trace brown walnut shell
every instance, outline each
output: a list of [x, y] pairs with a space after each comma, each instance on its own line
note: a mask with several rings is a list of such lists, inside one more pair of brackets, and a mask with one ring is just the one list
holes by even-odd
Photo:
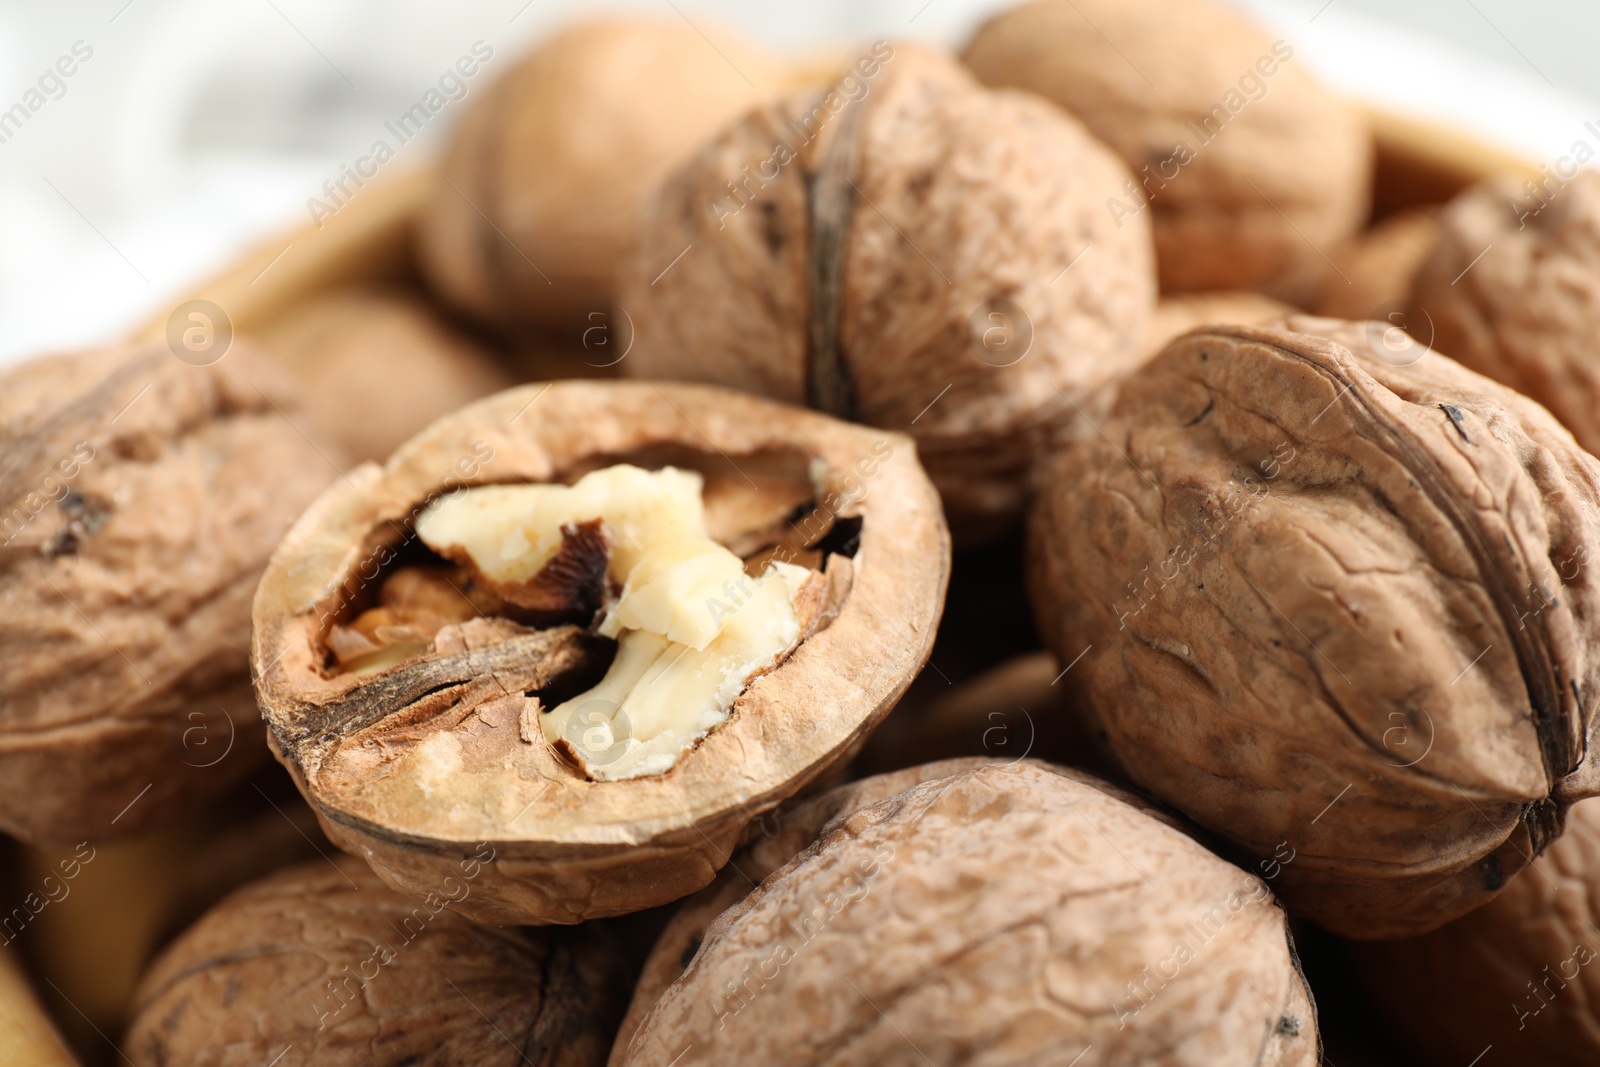
[[185, 1067], [204, 1064], [354, 1065], [540, 1065], [586, 1067], [602, 1064], [626, 996], [626, 968], [616, 947], [589, 930], [508, 930], [481, 926], [450, 912], [443, 903], [458, 893], [470, 897], [482, 861], [472, 857], [421, 902], [388, 890], [358, 858], [342, 856], [287, 869], [229, 895], [165, 950], [146, 972], [135, 995], [131, 1022], [123, 1048], [137, 1067]]
[[248, 674], [249, 601], [270, 552], [299, 512], [337, 472], [338, 450], [312, 444], [296, 427], [305, 421], [286, 373], [241, 343], [210, 367], [187, 366], [163, 347], [63, 355], [24, 364], [5, 373], [0, 388], [0, 495], [5, 538], [0, 561], [0, 829], [29, 841], [74, 842], [137, 832], [221, 795], [265, 757]]
[[1494, 1052], [1481, 1060], [1485, 1066], [1521, 1064], [1561, 1067], [1594, 1064], [1600, 1055], [1600, 895], [1600, 799], [1574, 805], [1565, 834], [1488, 905], [1420, 938], [1351, 946], [1357, 971], [1377, 1009], [1428, 1063], [1469, 1063], [1492, 1044]]
[[1278, 321], [1297, 312], [1292, 306], [1262, 294], [1246, 291], [1192, 293], [1166, 296], [1158, 301], [1146, 336], [1145, 351], [1152, 356], [1158, 353], [1177, 337], [1201, 326], [1214, 325], [1261, 325]]
[[394, 449], [438, 417], [469, 402], [512, 385], [514, 379], [490, 352], [449, 326], [421, 300], [399, 293], [355, 290], [315, 301], [277, 318], [261, 338], [305, 383], [305, 403], [316, 438], [337, 443], [352, 460], [383, 461]]
[[940, 492], [958, 541], [980, 540], [1014, 525], [1030, 495], [1033, 460], [1094, 387], [1135, 363], [1154, 296], [1148, 226], [1141, 218], [1118, 230], [1103, 210], [1101, 192], [1127, 177], [1119, 161], [1072, 120], [1027, 94], [986, 91], [953, 61], [917, 45], [878, 43], [830, 91], [799, 94], [753, 111], [667, 179], [636, 255], [623, 274], [620, 304], [635, 323], [634, 352], [619, 366], [625, 375], [716, 382], [910, 434]]
[[1329, 95], [1309, 76], [1287, 42], [1274, 41], [1245, 16], [1208, 0], [1036, 0], [1001, 13], [979, 28], [962, 57], [984, 83], [1032, 90], [1076, 116], [1134, 169], [1134, 187], [1102, 186], [1095, 202], [1127, 225], [1151, 214], [1162, 290], [1257, 289], [1306, 307], [1320, 293], [1330, 268], [1323, 254], [1359, 230], [1366, 220], [1372, 185], [1372, 147], [1366, 126], [1353, 108]]
[[783, 86], [788, 73], [775, 58], [700, 19], [694, 26], [670, 14], [661, 18], [600, 18], [581, 21], [553, 35], [486, 90], [470, 107], [444, 157], [437, 187], [419, 218], [420, 259], [425, 275], [449, 304], [487, 322], [505, 327], [581, 330], [591, 325], [586, 315], [608, 313], [617, 270], [636, 239], [648, 194], [667, 171], [726, 123]]
[[726, 909], [685, 944], [680, 935], [705, 921], [692, 902], [664, 935], [629, 1013], [635, 1016], [660, 972], [682, 969], [629, 1036], [626, 1024], [610, 1064], [658, 1064], [690, 1051], [684, 1061], [706, 1064], [1032, 1064], [1125, 1065], [1314, 1064], [1318, 1059], [1315, 1011], [1294, 957], [1286, 921], [1265, 883], [1216, 857], [1128, 796], [1082, 773], [1030, 762], [952, 761], [856, 783], [802, 807], [748, 853], [757, 887], [725, 877]]
[[1285, 329], [1213, 327], [1180, 338], [1124, 385], [1103, 434], [1067, 448], [1031, 522], [1029, 553], [1036, 612], [1047, 643], [1064, 659], [1085, 655], [1065, 680], [1087, 701], [1126, 773], [1202, 825], [1230, 838], [1251, 864], [1289, 855], [1278, 892], [1291, 907], [1341, 935], [1380, 939], [1421, 933], [1484, 904], [1560, 832], [1566, 807], [1598, 790], [1587, 746], [1600, 679], [1600, 571], [1600, 466], [1539, 406], [1417, 344], [1402, 367], [1383, 361], [1369, 339], [1377, 326], [1298, 317]]
[[1444, 209], [1438, 242], [1414, 279], [1413, 298], [1432, 322], [1435, 349], [1545, 405], [1590, 452], [1600, 450], [1600, 361], [1596, 357], [1600, 317], [1600, 174], [1585, 170], [1555, 193], [1543, 209], [1516, 178], [1503, 178], [1478, 185], [1461, 194]]
[[[748, 823], [852, 754], [907, 686], [928, 656], [949, 573], [949, 545], [937, 498], [907, 439], [723, 389], [649, 383], [562, 382], [511, 389], [442, 419], [395, 453], [385, 467], [361, 466], [312, 505], [281, 545], [256, 595], [254, 656], [258, 693], [273, 744], [335, 843], [368, 859], [390, 886], [423, 893], [477, 841], [491, 842], [497, 854], [459, 910], [479, 920], [506, 923], [572, 923], [664, 904], [708, 884]], [[575, 626], [530, 630], [499, 619], [469, 621], [453, 650], [422, 654], [377, 675], [332, 674], [326, 668], [325, 634], [379, 569], [409, 538], [408, 520], [447, 485], [565, 481], [618, 462], [700, 470], [712, 536], [747, 558], [789, 541], [825, 558], [830, 622], [744, 691], [728, 719], [663, 775], [624, 781], [590, 782], [537, 733], [526, 740], [519, 724], [563, 671], [584, 664], [591, 640]], [[445, 734], [460, 751], [462, 766], [430, 779], [425, 757], [404, 765], [408, 751]], [[836, 543], [853, 527], [854, 557]]]
[[1425, 342], [1428, 337], [1427, 321], [1412, 322], [1389, 318], [1396, 311], [1404, 311], [1412, 290], [1415, 276], [1437, 243], [1440, 230], [1439, 210], [1431, 206], [1403, 210], [1382, 220], [1332, 255], [1339, 273], [1331, 279], [1317, 312], [1324, 316], [1358, 321], [1385, 320], [1414, 330]]

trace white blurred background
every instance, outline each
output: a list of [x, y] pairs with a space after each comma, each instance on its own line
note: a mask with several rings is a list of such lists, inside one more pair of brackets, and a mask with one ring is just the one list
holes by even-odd
[[[384, 134], [383, 125], [417, 100], [477, 40], [495, 53], [463, 102], [452, 104], [421, 138], [400, 147], [393, 169], [425, 161], [477, 90], [552, 26], [598, 6], [569, 0], [245, 0], [0, 0], [0, 361], [114, 338], [263, 238], [309, 221], [306, 200]], [[1340, 90], [1477, 132], [1544, 162], [1565, 154], [1590, 120], [1600, 125], [1599, 5], [1592, 0], [1242, 0]], [[641, 0], [607, 5], [693, 20], [721, 20], [786, 51], [817, 51], [865, 37], [913, 37], [956, 46], [986, 13], [1010, 0], [830, 0], [754, 4], [725, 0]], [[9, 128], [3, 114], [41, 87], [45, 103]], [[49, 77], [65, 55], [71, 77]]]

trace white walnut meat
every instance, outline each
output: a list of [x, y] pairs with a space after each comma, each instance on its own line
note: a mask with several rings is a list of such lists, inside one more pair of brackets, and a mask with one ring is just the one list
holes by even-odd
[[[1033, 762], [953, 761], [857, 783], [797, 809], [794, 834], [785, 818], [773, 836], [751, 847], [753, 888], [728, 877], [728, 907], [695, 939], [679, 945], [680, 923], [669, 927], [655, 956], [676, 949], [682, 972], [612, 1052], [611, 1066], [664, 1063], [690, 1049], [684, 1061], [705, 1064], [1030, 1064], [1127, 1065], [1314, 1064], [1318, 1059], [1315, 1011], [1294, 957], [1286, 921], [1265, 883], [1216, 857], [1129, 796], [1080, 773]], [[631, 1015], [650, 990], [657, 958], [649, 963]]]
[[913, 435], [960, 541], [981, 540], [1015, 524], [1030, 493], [1033, 461], [1090, 391], [1136, 362], [1155, 292], [1148, 224], [1139, 218], [1119, 230], [1104, 212], [1101, 191], [1127, 178], [1119, 161], [1071, 119], [1028, 94], [984, 90], [954, 61], [917, 45], [880, 43], [858, 57], [832, 89], [796, 94], [753, 111], [676, 170], [660, 190], [637, 253], [624, 271], [619, 302], [635, 324], [634, 350], [619, 367], [626, 376], [716, 382]]
[[1132, 184], [1097, 188], [1096, 203], [1127, 225], [1151, 215], [1162, 291], [1256, 289], [1306, 307], [1320, 294], [1330, 267], [1322, 252], [1356, 233], [1366, 221], [1372, 186], [1372, 147], [1369, 133], [1355, 109], [1330, 95], [1311, 78], [1287, 41], [1275, 41], [1246, 16], [1208, 0], [1038, 0], [1004, 11], [980, 27], [962, 56], [985, 84], [1032, 90], [1072, 114], [1119, 154], [1133, 172]]
[[[364, 466], [324, 493], [283, 541], [259, 587], [254, 612], [257, 689], [273, 745], [335, 843], [366, 858], [389, 885], [422, 893], [476, 841], [489, 841], [497, 853], [458, 909], [475, 919], [505, 923], [574, 923], [668, 903], [709, 883], [748, 823], [852, 756], [920, 669], [931, 646], [948, 576], [950, 550], [937, 499], [907, 438], [725, 390], [639, 383], [562, 382], [512, 389], [445, 417], [395, 453], [384, 467]], [[701, 480], [705, 528], [713, 540], [743, 561], [753, 583], [775, 559], [812, 574], [806, 633], [779, 663], [744, 686], [722, 721], [662, 771], [609, 782], [585, 771], [599, 744], [586, 735], [549, 740], [541, 720], [607, 674], [611, 646], [604, 621], [627, 593], [612, 582], [603, 545], [623, 533], [604, 522], [567, 524], [556, 556], [527, 583], [492, 584], [457, 620], [425, 626], [414, 644], [364, 670], [341, 664], [330, 639], [342, 625], [356, 628], [389, 583], [428, 563], [418, 554], [434, 534], [411, 535], [441, 493], [465, 483], [473, 495], [578, 482], [628, 466], [693, 473]], [[551, 612], [543, 581], [557, 564], [582, 574], [567, 610]]]
[[0, 562], [0, 830], [33, 842], [80, 842], [136, 832], [217, 798], [265, 758], [248, 672], [250, 601], [269, 554], [297, 514], [335, 474], [336, 448], [312, 445], [292, 423], [305, 417], [286, 372], [240, 343], [211, 367], [190, 366], [163, 348], [109, 350], [51, 357], [14, 367], [0, 381], [0, 499], [5, 537]]
[[626, 993], [627, 968], [616, 946], [591, 929], [525, 931], [481, 926], [448, 911], [443, 902], [472, 892], [483, 856], [471, 856], [421, 902], [388, 890], [358, 858], [341, 856], [287, 869], [230, 894], [164, 950], [140, 980], [123, 1049], [136, 1067], [187, 1067], [205, 1064], [354, 1065], [539, 1065], [545, 1067], [596, 1067], [604, 1061]]
[[357, 290], [324, 297], [277, 317], [262, 334], [262, 341], [305, 382], [304, 401], [316, 437], [339, 445], [352, 460], [383, 461], [395, 448], [438, 417], [466, 403], [512, 385], [515, 380], [489, 351], [454, 329], [417, 297], [383, 290]]
[[1417, 345], [1399, 367], [1379, 359], [1368, 325], [1296, 317], [1283, 329], [1221, 327], [1182, 336], [1122, 388], [1103, 438], [1078, 441], [1063, 453], [1030, 526], [1029, 571], [1041, 633], [1061, 658], [1085, 657], [1062, 681], [1080, 692], [1131, 779], [1230, 840], [1250, 862], [1292, 851], [1276, 889], [1290, 908], [1347, 937], [1381, 939], [1419, 934], [1482, 905], [1560, 833], [1566, 808], [1597, 790], [1587, 747], [1600, 672], [1595, 635], [1600, 589], [1590, 562], [1600, 550], [1600, 466], [1538, 405]]
[[1600, 451], [1600, 361], [1596, 357], [1600, 312], [1600, 174], [1585, 170], [1555, 193], [1545, 206], [1527, 194], [1525, 183], [1511, 177], [1489, 180], [1462, 193], [1443, 210], [1438, 241], [1414, 278], [1412, 296], [1432, 324], [1433, 348], [1545, 405], [1589, 452]]
[[695, 26], [671, 14], [659, 18], [613, 17], [587, 19], [567, 26], [532, 51], [472, 103], [445, 154], [436, 186], [420, 214], [418, 236], [422, 271], [447, 304], [502, 328], [588, 329], [589, 315], [608, 315], [618, 267], [634, 245], [650, 192], [663, 175], [730, 120], [785, 85], [789, 72], [774, 56], [700, 19]]
[[1600, 801], [1588, 800], [1573, 806], [1565, 833], [1493, 901], [1474, 912], [1419, 938], [1351, 945], [1355, 970], [1377, 1011], [1410, 1042], [1425, 1062], [1466, 1064], [1493, 1045], [1483, 1064], [1535, 1064], [1552, 1067], [1595, 1063], [1600, 1056], [1600, 1022], [1595, 1008], [1600, 996]]

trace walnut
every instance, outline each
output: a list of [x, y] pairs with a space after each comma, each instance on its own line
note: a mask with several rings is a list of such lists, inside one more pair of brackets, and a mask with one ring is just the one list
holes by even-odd
[[1425, 318], [1414, 322], [1388, 318], [1396, 312], [1406, 312], [1415, 275], [1437, 242], [1440, 228], [1439, 211], [1432, 206], [1404, 210], [1385, 218], [1332, 255], [1340, 273], [1330, 280], [1318, 310], [1324, 316], [1362, 321], [1372, 319], [1391, 321], [1414, 330], [1425, 343], [1429, 333]]
[[1295, 313], [1295, 309], [1282, 302], [1258, 293], [1245, 291], [1181, 294], [1163, 297], [1157, 304], [1146, 338], [1145, 351], [1152, 356], [1165, 348], [1173, 339], [1198, 327], [1225, 324], [1260, 325], [1277, 321]]
[[248, 671], [249, 602], [268, 555], [299, 510], [337, 473], [338, 450], [313, 444], [297, 429], [306, 421], [284, 372], [244, 345], [235, 345], [220, 362], [205, 368], [183, 364], [163, 348], [100, 351], [42, 359], [7, 371], [0, 392], [0, 497], [5, 539], [0, 555], [0, 829], [29, 841], [74, 842], [136, 832], [217, 797], [261, 762], [264, 752]]
[[1593, 358], [1594, 335], [1600, 327], [1600, 174], [1585, 170], [1544, 199], [1529, 195], [1524, 183], [1509, 177], [1483, 183], [1462, 193], [1443, 210], [1438, 242], [1416, 275], [1412, 296], [1432, 324], [1435, 349], [1545, 405], [1589, 452], [1600, 450], [1600, 371]]
[[1125, 168], [1075, 122], [1027, 94], [983, 90], [955, 62], [916, 45], [878, 43], [827, 92], [806, 92], [754, 110], [668, 178], [623, 279], [620, 304], [635, 324], [634, 350], [619, 367], [626, 376], [696, 380], [728, 385], [913, 435], [959, 540], [981, 540], [1015, 523], [1029, 495], [1032, 462], [1092, 388], [1135, 362], [1154, 297], [1149, 234], [1143, 218], [1118, 229], [1104, 211], [1102, 190], [1120, 186]]
[[18, 952], [0, 952], [0, 1062], [38, 1067], [76, 1067], [77, 1061], [68, 1050], [55, 1026], [35, 995], [21, 966]]
[[977, 1063], [1014, 1064], [1314, 1064], [1318, 1059], [1315, 1011], [1291, 949], [1286, 918], [1264, 882], [1215, 857], [1129, 796], [1086, 775], [1033, 762], [952, 761], [853, 784], [798, 808], [735, 861], [751, 882], [730, 871], [674, 919], [651, 956], [610, 1065], [667, 1063], [688, 1048], [701, 1064]]
[[1151, 215], [1162, 289], [1176, 291], [1256, 289], [1306, 307], [1320, 293], [1330, 266], [1323, 256], [1364, 225], [1371, 195], [1373, 155], [1369, 134], [1356, 110], [1325, 92], [1306, 72], [1289, 43], [1273, 40], [1246, 17], [1208, 0], [1036, 0], [1002, 13], [980, 27], [962, 57], [984, 83], [1033, 90], [1077, 117], [1136, 171], [1130, 184], [1097, 187], [1094, 200], [1125, 225]]
[[490, 847], [480, 846], [420, 902], [388, 890], [360, 860], [346, 856], [287, 869], [231, 894], [167, 948], [146, 973], [134, 997], [132, 1020], [122, 1047], [135, 1065], [165, 1067], [218, 1063], [394, 1065], [422, 1062], [457, 1065], [540, 1063], [573, 1067], [601, 1064], [622, 1008], [626, 976], [618, 950], [594, 931], [520, 931], [483, 927], [449, 912], [450, 898], [472, 895]]
[[1084, 658], [1064, 679], [1087, 703], [1128, 775], [1203, 825], [1227, 837], [1251, 864], [1292, 853], [1277, 889], [1289, 905], [1332, 931], [1361, 939], [1417, 935], [1485, 903], [1560, 832], [1567, 807], [1598, 789], [1586, 748], [1600, 676], [1593, 619], [1600, 610], [1600, 581], [1590, 563], [1600, 552], [1600, 467], [1537, 405], [1417, 344], [1401, 359], [1372, 337], [1378, 326], [1299, 317], [1282, 329], [1220, 327], [1179, 338], [1123, 386], [1103, 435], [1076, 442], [1061, 455], [1029, 530], [1031, 588], [1044, 640], [1062, 659]]
[[1565, 834], [1488, 905], [1418, 939], [1351, 945], [1355, 968], [1377, 1010], [1431, 1062], [1465, 1064], [1493, 1044], [1497, 1061], [1541, 1064], [1551, 1067], [1594, 1063], [1600, 1055], [1600, 1032], [1595, 1009], [1600, 985], [1600, 801], [1590, 800], [1573, 805]]
[[[453, 906], [484, 922], [569, 923], [635, 911], [679, 898], [709, 883], [748, 823], [852, 755], [927, 659], [947, 580], [950, 551], [936, 496], [906, 438], [720, 389], [635, 383], [564, 382], [513, 389], [447, 416], [395, 453], [384, 468], [361, 467], [311, 506], [281, 545], [256, 595], [254, 664], [271, 741], [335, 843], [368, 859], [390, 886], [420, 894], [459, 861], [462, 841], [489, 841], [497, 851], [471, 898]], [[501, 606], [480, 600], [468, 622], [393, 621], [391, 658], [343, 663], [331, 637], [340, 627], [386, 639], [364, 614], [399, 603], [386, 590], [412, 566], [442, 570], [449, 558], [476, 575]], [[782, 638], [750, 674], [703, 656], [771, 621]], [[707, 678], [716, 699], [704, 718], [682, 724], [666, 692], [707, 697]], [[789, 616], [768, 615], [769, 599], [787, 589]], [[546, 592], [569, 589], [565, 606]]]
[[277, 318], [261, 339], [306, 382], [305, 401], [315, 437], [338, 444], [352, 459], [382, 461], [400, 444], [436, 418], [468, 402], [511, 385], [514, 380], [487, 350], [449, 327], [427, 305], [411, 296], [381, 291], [351, 291], [314, 301]]
[[446, 153], [437, 185], [419, 219], [420, 257], [425, 276], [450, 305], [497, 326], [583, 331], [591, 314], [608, 315], [616, 270], [637, 236], [647, 195], [668, 169], [727, 122], [783, 85], [788, 72], [774, 57], [698, 18], [695, 26], [671, 15], [660, 19], [614, 17], [582, 20], [549, 38], [495, 83], [469, 108]]

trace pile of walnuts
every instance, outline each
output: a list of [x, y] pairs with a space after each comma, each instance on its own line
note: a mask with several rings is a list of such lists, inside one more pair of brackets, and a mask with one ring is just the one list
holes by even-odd
[[1600, 762], [1587, 751], [1600, 711], [1600, 301], [1600, 177], [1505, 177], [1373, 219], [1375, 139], [1363, 112], [1318, 85], [1294, 47], [1213, 0], [1032, 0], [985, 21], [957, 55], [902, 39], [797, 62], [699, 19], [584, 19], [550, 36], [468, 106], [418, 214], [408, 280], [319, 291], [212, 359], [172, 342], [48, 357], [7, 370], [0, 401], [0, 788], [0, 953], [17, 941], [39, 983], [0, 958], [0, 1061], [71, 1065], [114, 1049], [132, 1064], [1095, 1065], [1594, 1063], [1600, 1052]]

